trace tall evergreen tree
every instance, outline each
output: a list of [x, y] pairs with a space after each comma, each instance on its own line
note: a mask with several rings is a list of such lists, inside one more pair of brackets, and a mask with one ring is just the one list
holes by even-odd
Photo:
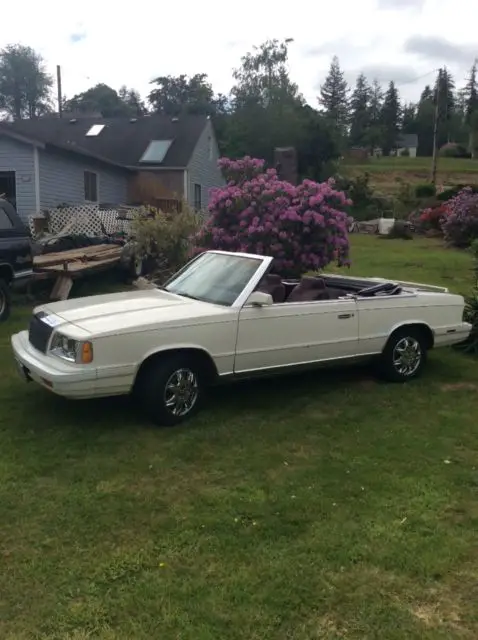
[[418, 144], [417, 155], [422, 156], [431, 156], [433, 148], [433, 137], [435, 110], [434, 99], [434, 92], [428, 84], [424, 89], [421, 95], [417, 106], [416, 123], [417, 124]]
[[366, 139], [372, 153], [374, 148], [382, 147], [383, 143], [383, 128], [381, 118], [383, 103], [383, 93], [382, 88], [378, 80], [374, 79], [370, 90], [369, 113], [369, 128]]
[[350, 100], [350, 123], [349, 142], [351, 146], [362, 146], [367, 144], [367, 137], [370, 126], [370, 109], [371, 89], [365, 76], [362, 72], [357, 78], [355, 87]]
[[326, 117], [334, 124], [341, 133], [345, 133], [348, 120], [348, 86], [344, 76], [344, 72], [341, 69], [338, 57], [334, 56], [331, 63], [328, 75], [320, 89], [319, 103], [322, 107]]
[[404, 105], [403, 109], [402, 118], [402, 132], [408, 134], [417, 134], [417, 124], [416, 120], [417, 110], [417, 105], [413, 103], [409, 103]]
[[391, 150], [395, 148], [397, 143], [400, 127], [401, 109], [398, 91], [393, 81], [391, 81], [385, 94], [382, 108], [381, 119], [384, 131], [383, 146], [383, 151], [384, 155], [390, 155]]
[[474, 112], [478, 111], [478, 91], [477, 66], [478, 62], [475, 60], [470, 70], [470, 74], [463, 92], [465, 103], [465, 113], [467, 122], [469, 125]]
[[434, 105], [438, 101], [438, 146], [440, 147], [444, 144], [451, 141], [452, 135], [451, 126], [456, 107], [455, 86], [453, 78], [446, 68], [440, 69], [435, 83], [434, 98]]
[[471, 68], [469, 77], [464, 91], [466, 100], [465, 115], [465, 119], [469, 134], [469, 150], [474, 158], [476, 154], [476, 141], [478, 133], [478, 91], [477, 68], [477, 60], [475, 60]]

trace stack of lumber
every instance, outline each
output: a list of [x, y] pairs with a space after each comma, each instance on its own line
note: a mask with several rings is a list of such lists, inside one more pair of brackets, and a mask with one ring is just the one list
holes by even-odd
[[112, 266], [120, 261], [122, 246], [111, 244], [103, 244], [101, 245], [94, 245], [82, 248], [36, 256], [34, 259], [34, 271], [39, 272], [47, 272], [59, 274], [76, 274], [98, 269]]

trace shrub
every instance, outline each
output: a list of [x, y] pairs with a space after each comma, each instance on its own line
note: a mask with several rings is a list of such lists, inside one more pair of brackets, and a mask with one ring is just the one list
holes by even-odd
[[447, 214], [442, 220], [442, 227], [446, 241], [453, 246], [460, 248], [466, 248], [470, 246], [474, 240], [478, 238], [478, 194], [474, 193], [471, 188], [464, 188], [457, 195], [446, 203]]
[[455, 346], [457, 349], [474, 355], [478, 354], [478, 241], [476, 240], [472, 243], [471, 247], [474, 259], [474, 267], [475, 283], [471, 294], [465, 298], [464, 320], [472, 325], [472, 329], [468, 338], [463, 342]]
[[150, 207], [143, 209], [134, 219], [132, 225], [132, 234], [134, 239], [135, 249], [138, 254], [154, 261], [157, 270], [161, 271], [165, 276], [177, 270], [187, 262], [190, 249], [190, 239], [200, 230], [201, 222], [199, 217], [187, 204], [183, 203], [182, 212], [166, 212]]
[[418, 198], [426, 198], [434, 196], [436, 192], [436, 188], [434, 184], [430, 183], [423, 183], [425, 184], [420, 184], [415, 187], [415, 196]]
[[347, 229], [349, 219], [347, 209], [352, 203], [342, 191], [336, 190], [333, 179], [320, 184], [306, 179], [298, 187], [279, 179], [274, 169], [264, 170], [264, 161], [246, 157], [238, 161], [223, 158], [219, 162], [228, 182], [226, 187], [212, 190], [209, 208], [210, 216], [196, 237], [197, 247], [196, 252], [214, 248], [272, 255], [275, 259], [275, 270], [285, 277], [294, 277], [308, 271], [321, 269], [334, 260], [340, 265], [348, 264], [349, 247]]
[[465, 188], [471, 189], [474, 193], [478, 193], [478, 186], [474, 185], [467, 185], [459, 184], [444, 190], [437, 194], [437, 199], [441, 201], [447, 201], [456, 196], [459, 192]]
[[468, 151], [463, 145], [455, 143], [447, 143], [440, 148], [439, 154], [444, 157], [453, 158], [469, 158], [472, 156]]
[[403, 239], [408, 240], [413, 239], [413, 235], [411, 231], [409, 223], [403, 220], [396, 220], [394, 224], [386, 236], [382, 236], [385, 238], [394, 239]]

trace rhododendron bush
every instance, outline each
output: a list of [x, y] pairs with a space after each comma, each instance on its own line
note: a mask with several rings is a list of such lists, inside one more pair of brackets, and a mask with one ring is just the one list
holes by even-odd
[[274, 256], [274, 270], [284, 276], [293, 277], [308, 271], [321, 269], [334, 260], [340, 265], [349, 264], [349, 245], [347, 231], [348, 216], [345, 209], [352, 204], [344, 193], [335, 189], [333, 181], [322, 183], [306, 180], [296, 186], [279, 179], [274, 169], [265, 170], [264, 161], [247, 157], [240, 160], [220, 159], [219, 164], [227, 180], [227, 187], [212, 189], [209, 207], [210, 216], [196, 238], [197, 250], [216, 249], [247, 252]]
[[470, 246], [475, 239], [478, 239], [478, 194], [474, 193], [470, 187], [466, 187], [460, 191], [457, 195], [446, 202], [446, 214], [442, 219], [441, 224], [445, 239], [448, 243], [460, 248], [465, 248]]

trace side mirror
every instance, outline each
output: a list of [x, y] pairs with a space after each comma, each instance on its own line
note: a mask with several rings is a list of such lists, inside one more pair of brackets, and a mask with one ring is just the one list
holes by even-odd
[[247, 300], [246, 305], [249, 306], [261, 307], [265, 306], [269, 306], [273, 304], [273, 299], [271, 295], [267, 293], [259, 291], [254, 291]]

